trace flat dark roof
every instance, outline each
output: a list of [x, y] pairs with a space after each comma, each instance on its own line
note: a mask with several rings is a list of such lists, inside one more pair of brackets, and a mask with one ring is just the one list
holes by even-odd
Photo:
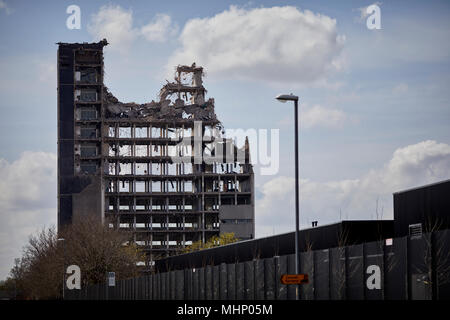
[[397, 194], [408, 192], [421, 189], [424, 188], [426, 188], [450, 182], [450, 179], [446, 180], [445, 180], [429, 184], [416, 187], [410, 188], [411, 189], [407, 189], [400, 191], [398, 191], [393, 193], [394, 195]]

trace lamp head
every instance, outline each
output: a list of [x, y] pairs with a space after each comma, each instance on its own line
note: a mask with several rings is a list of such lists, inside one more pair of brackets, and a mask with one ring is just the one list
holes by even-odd
[[276, 96], [276, 99], [281, 102], [284, 103], [287, 101], [298, 101], [298, 96], [296, 96], [291, 93], [292, 94], [280, 94]]

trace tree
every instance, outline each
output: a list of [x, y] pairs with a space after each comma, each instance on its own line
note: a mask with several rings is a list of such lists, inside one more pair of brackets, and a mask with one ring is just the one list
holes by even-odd
[[[81, 272], [82, 286], [104, 282], [108, 271], [114, 271], [118, 279], [137, 276], [138, 270], [136, 263], [143, 259], [143, 254], [129, 240], [130, 234], [109, 228], [109, 223], [102, 224], [92, 219], [88, 218], [82, 221], [68, 226], [58, 232], [52, 227], [42, 230], [36, 235], [30, 236], [28, 244], [23, 248], [23, 257], [15, 260], [15, 264], [10, 273], [12, 279], [16, 282], [18, 291], [22, 293], [24, 299], [55, 299], [61, 296], [64, 273], [67, 266], [74, 264], [80, 266]], [[57, 241], [62, 237], [65, 241]]]
[[222, 233], [218, 236], [215, 236], [211, 237], [208, 241], [204, 243], [200, 240], [192, 243], [193, 244], [189, 246], [185, 248], [184, 247], [183, 253], [187, 253], [201, 250], [209, 248], [221, 246], [233, 243], [239, 241], [239, 239], [235, 237], [234, 233]]
[[87, 219], [83, 221], [72, 225], [62, 230], [61, 235], [65, 240], [66, 266], [72, 264], [78, 265], [81, 270], [83, 283], [88, 284], [100, 283], [105, 281], [106, 273], [114, 271], [116, 274], [116, 279], [121, 279], [135, 277], [138, 275], [139, 269], [136, 263], [144, 260], [144, 255], [130, 239], [131, 234], [107, 227], [109, 226], [107, 222], [103, 225], [92, 220]]

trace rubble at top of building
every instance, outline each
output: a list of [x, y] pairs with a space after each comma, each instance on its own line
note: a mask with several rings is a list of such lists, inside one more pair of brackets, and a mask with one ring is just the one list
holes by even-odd
[[197, 67], [194, 62], [191, 66], [182, 65], [178, 65], [176, 69], [174, 82], [168, 82], [161, 88], [159, 96], [159, 101], [152, 101], [148, 103], [138, 104], [133, 102], [127, 103], [120, 102], [106, 87], [103, 97], [106, 108], [106, 118], [138, 118], [149, 121], [160, 120], [171, 120], [190, 119], [198, 121], [218, 121], [214, 109], [214, 98], [205, 99], [205, 95], [207, 91], [204, 87], [202, 79], [203, 75], [203, 67]]

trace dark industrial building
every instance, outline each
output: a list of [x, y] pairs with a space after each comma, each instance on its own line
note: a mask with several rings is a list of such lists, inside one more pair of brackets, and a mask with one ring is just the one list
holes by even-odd
[[[161, 272], [177, 269], [183, 269], [189, 267], [199, 267], [211, 264], [230, 263], [260, 259], [291, 254], [295, 253], [295, 232], [291, 232], [282, 234], [251, 240], [231, 244], [215, 248], [206, 249], [199, 251], [161, 259], [156, 261], [156, 271]], [[336, 223], [308, 229], [303, 229], [299, 232], [301, 252], [313, 250], [318, 250], [351, 245], [359, 244], [364, 242], [380, 240], [392, 237], [393, 231], [393, 221], [381, 221], [343, 221]]]
[[[194, 241], [205, 241], [221, 232], [235, 232], [240, 239], [254, 239], [254, 178], [248, 140], [240, 149], [229, 139], [222, 138], [224, 128], [214, 112], [214, 98], [205, 99], [206, 91], [203, 85], [203, 68], [195, 65], [187, 66], [177, 66], [174, 82], [168, 82], [161, 88], [158, 101], [141, 104], [121, 102], [108, 91], [103, 81], [104, 72], [103, 49], [108, 43], [104, 40], [97, 43], [58, 43], [58, 228], [89, 216], [120, 230], [130, 233], [130, 239], [147, 253], [147, 261], [142, 262], [149, 270], [155, 259], [175, 254]], [[204, 155], [209, 155], [211, 161], [205, 161]]]
[[[450, 221], [450, 180], [395, 193], [394, 194], [394, 220], [344, 221], [332, 224], [300, 230], [300, 251], [319, 250], [358, 244], [392, 238], [419, 235], [423, 233], [449, 229]], [[294, 253], [295, 233], [291, 232], [278, 235], [236, 243], [216, 248], [207, 249], [193, 253], [185, 254], [156, 261], [156, 269], [161, 271], [194, 267], [198, 267], [208, 264], [232, 263], [238, 261], [248, 261], [257, 258], [266, 258]]]
[[411, 235], [415, 233], [430, 232], [439, 230], [450, 229], [450, 180], [448, 180], [395, 193], [394, 194], [394, 229], [396, 237]]

